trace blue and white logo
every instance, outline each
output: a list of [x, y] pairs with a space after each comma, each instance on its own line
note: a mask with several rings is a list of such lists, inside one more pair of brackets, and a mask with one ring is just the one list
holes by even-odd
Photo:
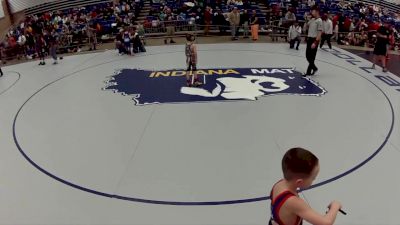
[[112, 76], [106, 81], [107, 85], [104, 89], [131, 96], [137, 105], [142, 105], [166, 103], [185, 103], [196, 102], [221, 101], [257, 100], [257, 99], [264, 96], [283, 94], [289, 95], [320, 96], [326, 93], [325, 89], [310, 79], [302, 77], [302, 74], [291, 68], [237, 68], [235, 69], [210, 69], [198, 70], [198, 75], [200, 79], [205, 84], [200, 87], [186, 87], [186, 71], [180, 70], [156, 71], [150, 71], [134, 69], [122, 69]]

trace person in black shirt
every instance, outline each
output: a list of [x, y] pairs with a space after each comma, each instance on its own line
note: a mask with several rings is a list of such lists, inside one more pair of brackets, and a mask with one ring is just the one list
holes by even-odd
[[345, 18], [342, 13], [339, 13], [338, 15], [338, 19], [337, 23], [339, 35], [338, 33], [337, 43], [339, 44], [342, 44], [343, 34], [343, 32], [345, 32], [344, 26], [345, 20]]
[[249, 30], [249, 18], [250, 20], [249, 16], [248, 11], [247, 12], [246, 8], [240, 16], [240, 24], [243, 28], [243, 32], [244, 38], [248, 38]]
[[32, 34], [28, 32], [27, 31], [26, 38], [26, 49], [27, 55], [29, 59], [32, 59], [32, 55], [35, 51], [35, 40], [33, 34]]
[[45, 65], [45, 59], [46, 45], [45, 36], [44, 38], [43, 34], [38, 34], [36, 37], [36, 46], [39, 57], [40, 62], [39, 65]]
[[387, 72], [386, 64], [387, 46], [389, 42], [389, 31], [386, 26], [383, 25], [378, 28], [376, 36], [377, 36], [377, 41], [376, 41], [373, 53], [374, 53], [374, 61], [372, 67], [374, 70], [375, 68], [375, 64], [380, 60], [382, 63], [383, 72]]
[[217, 14], [214, 18], [215, 22], [213, 23], [217, 25], [219, 30], [219, 34], [222, 35], [226, 33], [227, 28], [229, 25], [227, 21], [226, 20], [226, 19], [221, 10], [220, 11], [219, 9]]

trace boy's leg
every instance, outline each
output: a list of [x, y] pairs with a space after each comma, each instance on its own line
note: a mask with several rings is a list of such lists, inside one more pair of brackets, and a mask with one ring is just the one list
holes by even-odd
[[188, 59], [187, 62], [187, 67], [186, 76], [187, 86], [190, 86], [188, 87], [192, 86], [191, 74], [192, 66], [191, 62]]
[[327, 43], [330, 49], [332, 49], [331, 38], [332, 38], [332, 34], [328, 34], [327, 37]]
[[293, 49], [294, 47], [295, 39], [291, 39], [290, 42], [290, 49]]
[[196, 86], [197, 87], [202, 85], [203, 83], [199, 80], [197, 72], [197, 66], [195, 63], [193, 66], [192, 64], [193, 74], [194, 82], [194, 86]]
[[299, 50], [299, 46], [301, 42], [301, 38], [299, 37], [296, 38], [297, 45], [296, 46], [296, 50]]

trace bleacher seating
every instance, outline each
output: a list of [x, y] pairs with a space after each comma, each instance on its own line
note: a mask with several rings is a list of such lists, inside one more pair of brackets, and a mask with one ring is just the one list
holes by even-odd
[[112, 0], [58, 0], [60, 1], [55, 1], [39, 5], [26, 9], [25, 12], [26, 15], [33, 15], [42, 13], [46, 12], [50, 12], [64, 10], [79, 7], [85, 6], [98, 5], [104, 3], [110, 3], [114, 1]]

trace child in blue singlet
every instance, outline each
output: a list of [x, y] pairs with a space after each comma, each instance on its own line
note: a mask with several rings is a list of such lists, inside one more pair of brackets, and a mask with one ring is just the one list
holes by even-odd
[[294, 148], [287, 151], [282, 160], [282, 167], [284, 178], [276, 183], [271, 190], [271, 218], [269, 222], [270, 225], [300, 225], [304, 219], [311, 224], [333, 225], [338, 212], [342, 207], [340, 203], [336, 201], [334, 201], [328, 206], [329, 210], [324, 216], [314, 210], [303, 200], [298, 195], [298, 190], [309, 188], [319, 172], [319, 160], [314, 154], [307, 150], [300, 148]]

